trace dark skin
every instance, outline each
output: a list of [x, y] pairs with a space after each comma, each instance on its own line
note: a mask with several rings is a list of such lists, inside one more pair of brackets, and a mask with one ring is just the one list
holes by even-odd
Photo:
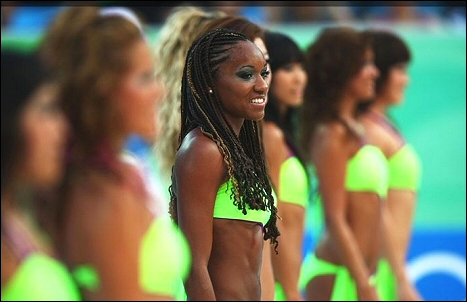
[[[174, 179], [173, 186], [178, 199], [178, 222], [190, 245], [192, 253], [192, 265], [191, 272], [185, 284], [188, 300], [260, 300], [261, 296], [260, 274], [264, 239], [261, 225], [255, 222], [213, 218], [214, 206], [219, 187], [228, 180], [227, 168], [224, 159], [215, 142], [203, 134], [199, 128], [195, 128], [184, 138], [177, 154], [174, 169]], [[213, 91], [219, 95], [226, 116], [234, 131], [238, 135], [245, 119], [260, 120], [264, 115], [265, 98], [268, 88], [266, 81], [267, 71], [266, 61], [260, 50], [251, 41], [242, 41], [233, 46], [230, 52], [230, 59], [220, 65], [220, 69], [215, 76]]]

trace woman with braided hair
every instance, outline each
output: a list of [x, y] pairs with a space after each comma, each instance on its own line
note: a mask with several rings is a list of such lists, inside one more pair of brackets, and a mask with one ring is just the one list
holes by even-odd
[[267, 63], [261, 50], [243, 34], [232, 30], [219, 28], [208, 32], [197, 39], [190, 48], [188, 52], [182, 80], [181, 117], [181, 135], [172, 175], [170, 213], [185, 234], [192, 251], [192, 267], [185, 285], [188, 300], [260, 300], [261, 294], [260, 275], [264, 240], [268, 239], [277, 246], [279, 233], [276, 226], [277, 211], [270, 183], [267, 174], [258, 131], [258, 123], [264, 116], [268, 86], [266, 80], [268, 74]]

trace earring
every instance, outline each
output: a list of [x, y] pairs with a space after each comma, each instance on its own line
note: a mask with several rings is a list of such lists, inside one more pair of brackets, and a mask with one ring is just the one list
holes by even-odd
[[213, 94], [213, 91], [210, 87], [209, 92], [211, 94]]

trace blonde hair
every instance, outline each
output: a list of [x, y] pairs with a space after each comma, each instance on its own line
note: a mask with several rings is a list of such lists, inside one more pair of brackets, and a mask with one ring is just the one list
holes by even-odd
[[165, 129], [158, 134], [155, 146], [155, 151], [160, 163], [160, 171], [163, 178], [169, 180], [172, 166], [174, 162], [181, 128], [180, 113], [181, 89], [181, 82], [186, 56], [189, 48], [194, 41], [204, 30], [205, 25], [210, 21], [225, 15], [223, 12], [218, 11], [208, 12], [196, 7], [191, 6], [175, 7], [161, 29], [154, 50], [158, 63], [155, 69], [156, 76], [161, 82], [164, 87], [165, 94], [160, 103], [157, 120], [159, 125]]

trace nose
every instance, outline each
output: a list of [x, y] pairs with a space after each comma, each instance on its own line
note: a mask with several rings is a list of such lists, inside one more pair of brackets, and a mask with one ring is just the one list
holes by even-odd
[[267, 76], [266, 78], [264, 78], [261, 76], [259, 76], [258, 79], [255, 84], [254, 89], [262, 94], [266, 95], [269, 89], [269, 84], [267, 80]]
[[372, 65], [373, 74], [375, 78], [378, 78], [380, 74], [380, 73], [379, 69], [375, 66], [377, 65], [372, 64], [371, 67]]

